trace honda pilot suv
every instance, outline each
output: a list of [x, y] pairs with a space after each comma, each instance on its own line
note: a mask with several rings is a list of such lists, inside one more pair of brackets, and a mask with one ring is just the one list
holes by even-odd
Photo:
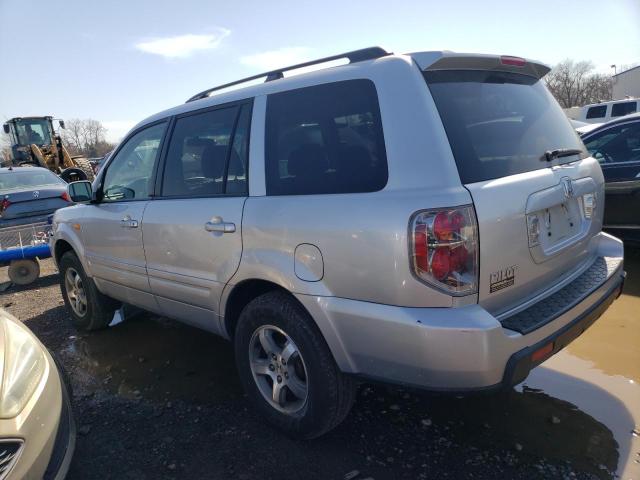
[[[60, 270], [62, 293], [74, 326], [84, 331], [105, 328], [122, 302], [222, 335], [234, 343], [238, 373], [250, 400], [269, 422], [303, 439], [319, 436], [339, 424], [351, 409], [356, 382], [369, 379], [449, 392], [501, 389], [523, 381], [531, 369], [567, 345], [593, 323], [621, 292], [624, 277], [622, 242], [602, 231], [604, 175], [543, 83], [548, 66], [516, 57], [434, 52], [395, 55], [374, 47], [266, 73], [266, 82], [229, 91], [229, 87], [260, 76], [206, 90], [181, 105], [145, 119], [128, 134], [93, 182], [71, 183], [68, 193], [80, 204], [57, 211], [53, 220], [52, 250]], [[346, 64], [285, 77], [285, 72], [338, 59]]]

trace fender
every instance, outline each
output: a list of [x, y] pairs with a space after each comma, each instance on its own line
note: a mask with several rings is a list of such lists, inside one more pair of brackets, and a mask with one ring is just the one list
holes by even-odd
[[59, 241], [65, 241], [70, 244], [80, 261], [85, 272], [89, 277], [93, 277], [89, 263], [86, 259], [85, 254], [85, 249], [81, 238], [82, 230], [82, 223], [79, 216], [71, 219], [60, 219], [57, 212], [55, 213], [53, 226], [54, 224], [53, 238], [50, 243], [52, 254], [57, 265], [57, 260], [55, 257], [55, 249]]

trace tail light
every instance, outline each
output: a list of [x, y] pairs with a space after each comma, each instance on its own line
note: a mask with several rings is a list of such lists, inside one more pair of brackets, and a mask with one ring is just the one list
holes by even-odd
[[64, 201], [69, 202], [71, 202], [72, 201], [68, 193], [66, 191], [62, 193], [61, 197]]
[[473, 208], [469, 206], [421, 211], [413, 216], [410, 227], [411, 263], [415, 275], [422, 281], [454, 295], [463, 295], [477, 292], [478, 279], [478, 239], [477, 224]]
[[9, 200], [8, 196], [5, 196], [0, 203], [0, 214], [2, 214], [11, 204], [10, 200]]

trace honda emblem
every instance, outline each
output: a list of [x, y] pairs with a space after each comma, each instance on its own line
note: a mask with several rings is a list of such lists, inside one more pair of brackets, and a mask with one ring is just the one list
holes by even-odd
[[564, 194], [565, 198], [570, 198], [574, 195], [574, 191], [573, 184], [571, 179], [567, 177], [563, 177], [565, 178], [562, 178], [561, 182], [563, 186]]

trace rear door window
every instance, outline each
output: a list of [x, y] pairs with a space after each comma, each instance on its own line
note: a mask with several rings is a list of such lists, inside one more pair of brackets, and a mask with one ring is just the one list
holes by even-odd
[[590, 107], [587, 112], [586, 117], [587, 119], [604, 118], [606, 115], [607, 105], [604, 105], [600, 106]]
[[561, 157], [549, 162], [545, 161], [545, 152], [558, 149], [577, 149], [582, 151], [581, 157], [586, 156], [584, 146], [557, 102], [539, 79], [520, 74], [488, 71], [450, 71], [427, 71], [424, 75], [437, 107], [449, 140], [462, 182], [466, 184], [499, 178], [576, 160], [578, 156]]
[[235, 105], [188, 115], [176, 120], [168, 150], [163, 178], [162, 197], [197, 197], [226, 194], [245, 194], [247, 190], [247, 178], [246, 169], [248, 150], [248, 134], [250, 118], [250, 105], [241, 106]]
[[612, 106], [612, 110], [611, 117], [617, 117], [626, 115], [637, 112], [637, 102], [633, 101], [634, 102], [628, 102], [613, 104]]
[[294, 195], [371, 192], [383, 189], [387, 181], [387, 162], [376, 90], [372, 81], [362, 79], [320, 85], [269, 95], [267, 104], [266, 131], [266, 186], [268, 195]]

